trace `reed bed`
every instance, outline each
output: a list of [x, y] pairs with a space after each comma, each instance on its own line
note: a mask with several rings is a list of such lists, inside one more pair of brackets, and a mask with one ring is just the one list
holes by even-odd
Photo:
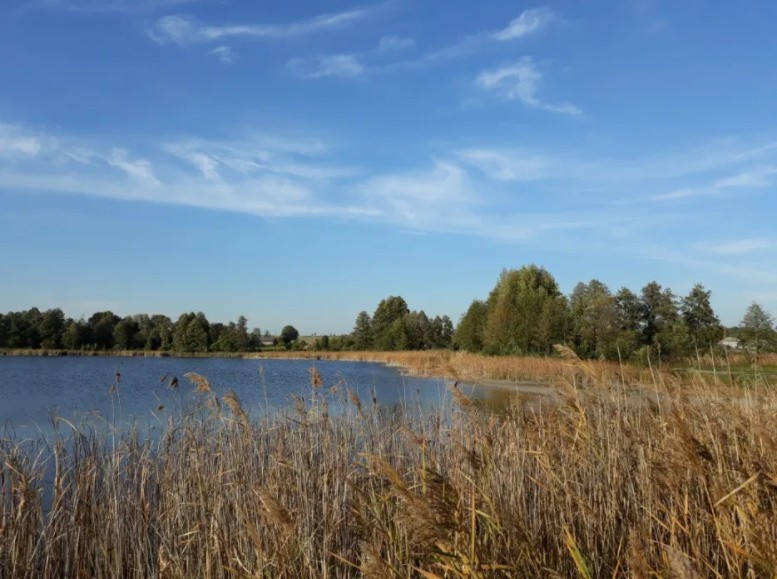
[[[189, 374], [191, 406], [155, 437], [131, 430], [118, 437], [78, 431], [50, 442], [0, 440], [0, 577], [427, 577], [775, 577], [777, 566], [777, 392], [767, 388], [740, 389], [694, 376], [658, 381], [646, 388], [620, 380], [583, 382], [570, 370], [556, 381], [558, 396], [553, 400], [516, 398], [506, 413], [495, 417], [453, 385], [452, 407], [414, 417], [361, 399], [343, 387], [335, 393], [312, 370], [308, 396], [287, 413], [254, 418], [234, 394], [216, 395], [205, 378]], [[326, 410], [335, 397], [347, 407], [336, 416]]]
[[[570, 362], [574, 361], [591, 377], [604, 382], [618, 381], [628, 383], [654, 381], [661, 373], [657, 368], [592, 360], [588, 361], [570, 360], [559, 357], [496, 356], [446, 350], [388, 352], [376, 351], [314, 352], [270, 352], [254, 354], [254, 357], [267, 358], [312, 359], [359, 361], [377, 362], [401, 367], [410, 374], [422, 376], [442, 376], [454, 380], [467, 381], [496, 380], [553, 383], [569, 376]], [[669, 377], [661, 374], [660, 379]]]

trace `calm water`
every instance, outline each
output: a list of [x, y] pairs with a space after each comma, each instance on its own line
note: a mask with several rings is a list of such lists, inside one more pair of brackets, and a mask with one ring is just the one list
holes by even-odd
[[[85, 357], [0, 357], [0, 424], [13, 430], [19, 437], [51, 432], [51, 416], [58, 416], [75, 423], [126, 425], [132, 421], [153, 426], [164, 423], [167, 413], [174, 412], [195, 398], [194, 388], [183, 375], [188, 372], [196, 372], [208, 378], [214, 393], [220, 396], [233, 389], [251, 414], [277, 411], [291, 406], [291, 394], [308, 397], [311, 391], [308, 369], [315, 366], [324, 378], [323, 391], [329, 393], [334, 385], [340, 394], [329, 394], [330, 412], [334, 414], [343, 409], [342, 395], [348, 387], [358, 394], [365, 405], [369, 405], [373, 389], [380, 405], [402, 405], [414, 411], [447, 402], [449, 397], [443, 380], [403, 376], [398, 369], [373, 363], [299, 360], [275, 360]], [[484, 388], [473, 393], [480, 397], [499, 396], [498, 392]], [[170, 388], [169, 383], [173, 376], [178, 378], [179, 388]]]

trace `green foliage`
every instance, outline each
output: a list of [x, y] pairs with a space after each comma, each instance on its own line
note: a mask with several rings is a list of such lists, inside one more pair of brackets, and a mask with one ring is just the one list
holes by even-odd
[[503, 271], [496, 286], [489, 296], [487, 303], [487, 320], [484, 335], [484, 345], [487, 352], [498, 354], [541, 354], [550, 352], [554, 343], [563, 341], [566, 315], [566, 301], [552, 275], [543, 268], [531, 265], [517, 270], [507, 270]]
[[202, 312], [196, 314], [191, 312], [181, 315], [175, 325], [173, 336], [173, 348], [175, 351], [191, 353], [208, 351], [209, 343], [209, 338], [208, 334], [210, 325]]
[[372, 347], [373, 343], [373, 338], [372, 321], [369, 315], [366, 311], [360, 311], [356, 318], [352, 335], [357, 349], [362, 350], [366, 350]]
[[774, 328], [774, 319], [760, 304], [753, 302], [746, 311], [740, 325], [739, 337], [744, 343], [747, 350], [756, 354], [774, 351], [777, 349], [777, 334]]
[[186, 329], [183, 335], [181, 346], [181, 351], [186, 352], [204, 352], [208, 351], [208, 334], [205, 326], [199, 317], [195, 317], [187, 324]]
[[380, 302], [373, 315], [372, 322], [373, 346], [379, 350], [391, 350], [396, 349], [393, 345], [397, 343], [399, 329], [397, 322], [406, 316], [409, 312], [407, 304], [403, 298], [398, 296], [390, 296]]
[[68, 349], [77, 350], [84, 348], [91, 342], [90, 337], [90, 328], [83, 319], [78, 321], [70, 320], [63, 334], [62, 341], [63, 346]]
[[296, 328], [290, 325], [283, 326], [280, 336], [281, 340], [285, 347], [288, 349], [290, 348], [292, 343], [296, 341], [299, 337], [299, 333]]
[[455, 331], [453, 338], [453, 343], [456, 348], [473, 352], [477, 352], [482, 351], [484, 344], [484, 334], [487, 318], [487, 308], [486, 303], [480, 300], [473, 300], [467, 311], [462, 317]]
[[126, 350], [134, 349], [142, 345], [139, 340], [139, 324], [131, 317], [125, 317], [115, 325], [113, 335], [115, 349]]
[[62, 310], [58, 308], [49, 310], [43, 313], [40, 320], [39, 332], [42, 348], [62, 348], [62, 338], [65, 328], [65, 316]]
[[706, 351], [717, 343], [723, 336], [723, 329], [710, 303], [711, 292], [706, 290], [702, 284], [696, 284], [689, 293], [681, 302], [681, 314], [687, 328], [689, 338], [698, 350]]
[[572, 337], [576, 353], [582, 357], [595, 358], [611, 358], [617, 355], [617, 339], [620, 331], [616, 298], [612, 296], [606, 285], [599, 281], [594, 279], [587, 284], [579, 283], [572, 292], [569, 303], [572, 329]]

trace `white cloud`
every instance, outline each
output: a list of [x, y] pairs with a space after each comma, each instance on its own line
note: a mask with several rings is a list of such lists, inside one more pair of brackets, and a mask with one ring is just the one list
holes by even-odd
[[545, 7], [525, 10], [506, 27], [502, 30], [491, 34], [497, 40], [504, 41], [517, 39], [538, 31], [550, 24], [555, 18], [554, 12]]
[[469, 208], [473, 200], [466, 171], [453, 164], [437, 161], [432, 171], [389, 174], [378, 176], [357, 185], [358, 195], [363, 195], [369, 205], [390, 221], [422, 229], [441, 230], [452, 226], [470, 224], [473, 218], [470, 213]]
[[756, 188], [770, 185], [772, 180], [768, 178], [777, 173], [777, 166], [765, 166], [755, 167], [732, 176], [718, 180], [713, 184], [713, 188], [718, 189], [731, 188], [752, 187]]
[[364, 18], [370, 14], [371, 9], [356, 9], [337, 13], [323, 14], [309, 19], [283, 24], [237, 24], [218, 26], [201, 24], [191, 17], [184, 15], [169, 15], [159, 19], [149, 34], [152, 39], [161, 45], [175, 44], [180, 45], [215, 42], [230, 38], [281, 39], [301, 36], [325, 30], [338, 28]]
[[549, 163], [547, 159], [534, 155], [486, 149], [470, 149], [457, 152], [460, 158], [477, 168], [490, 178], [501, 181], [528, 181], [540, 179], [545, 176]]
[[576, 115], [581, 113], [580, 109], [570, 104], [553, 105], [541, 101], [537, 96], [538, 85], [542, 79], [542, 74], [538, 71], [530, 57], [525, 57], [513, 65], [504, 67], [494, 70], [482, 72], [476, 79], [477, 84], [482, 88], [496, 93], [508, 100], [519, 100], [529, 106], [555, 112]]
[[160, 184], [153, 173], [151, 162], [144, 159], [130, 160], [128, 151], [120, 148], [114, 148], [109, 156], [105, 157], [105, 161], [111, 166], [120, 169], [133, 178], [147, 185], [156, 186]]
[[209, 54], [217, 58], [221, 63], [226, 64], [233, 64], [237, 58], [236, 54], [231, 47], [225, 45], [221, 45], [209, 51]]
[[0, 123], [0, 156], [6, 156], [19, 155], [32, 157], [38, 155], [43, 147], [40, 137], [18, 127], [11, 125]]
[[300, 59], [293, 59], [286, 64], [297, 76], [304, 78], [319, 78], [330, 77], [355, 78], [364, 74], [367, 71], [356, 55], [348, 54], [338, 54], [320, 56], [310, 60]]
[[402, 37], [395, 35], [388, 35], [380, 38], [376, 51], [381, 52], [392, 52], [402, 50], [413, 47], [416, 43], [413, 39]]

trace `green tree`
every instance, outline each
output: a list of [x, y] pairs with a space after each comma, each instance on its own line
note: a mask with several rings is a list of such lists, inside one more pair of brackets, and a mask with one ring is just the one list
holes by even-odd
[[484, 335], [485, 350], [492, 353], [504, 353], [525, 354], [550, 352], [553, 344], [559, 341], [563, 341], [566, 315], [566, 301], [553, 277], [546, 269], [531, 265], [517, 270], [505, 270], [501, 275], [496, 286], [489, 296], [487, 303], [487, 320]]
[[134, 318], [128, 316], [121, 320], [115, 325], [113, 335], [114, 347], [121, 350], [127, 350], [134, 349], [140, 345], [138, 342], [139, 325]]
[[405, 333], [407, 337], [406, 348], [401, 349], [420, 350], [431, 347], [429, 343], [429, 339], [431, 332], [431, 322], [423, 310], [419, 312], [413, 311], [404, 316]]
[[572, 329], [572, 337], [576, 352], [583, 357], [614, 358], [617, 354], [617, 337], [619, 332], [618, 315], [616, 300], [611, 294], [607, 286], [598, 280], [594, 279], [587, 284], [579, 283], [572, 292], [569, 303]]
[[193, 318], [190, 318], [180, 339], [180, 351], [192, 353], [208, 351], [208, 333], [201, 319], [195, 315]]
[[114, 344], [113, 337], [114, 329], [116, 325], [121, 319], [110, 311], [96, 312], [89, 318], [88, 323], [91, 328], [92, 338], [97, 349], [103, 350], [107, 350], [112, 348]]
[[190, 351], [186, 349], [186, 343], [187, 329], [190, 323], [196, 318], [196, 314], [191, 312], [189, 313], [185, 313], [180, 315], [174, 326], [172, 346], [175, 351]]
[[358, 312], [352, 334], [355, 343], [355, 347], [360, 350], [369, 350], [373, 345], [373, 340], [372, 321], [369, 315], [366, 311]]
[[487, 308], [486, 303], [480, 300], [473, 300], [467, 311], [461, 318], [453, 336], [453, 343], [456, 348], [473, 352], [481, 352], [484, 346], [484, 334], [487, 318]]
[[65, 315], [61, 309], [57, 308], [48, 310], [41, 315], [39, 331], [41, 342], [41, 347], [46, 348], [60, 348], [62, 345], [62, 338], [65, 328]]
[[171, 349], [173, 345], [173, 339], [174, 325], [171, 319], [165, 315], [157, 314], [151, 316], [151, 322], [153, 326], [150, 339], [147, 343], [150, 349], [155, 350], [161, 350], [166, 351]]
[[396, 319], [381, 335], [380, 349], [390, 351], [399, 351], [411, 349], [411, 339], [409, 335], [406, 317]]
[[328, 335], [323, 335], [318, 341], [317, 348], [323, 350], [328, 350], [330, 346], [330, 339]]
[[706, 351], [717, 343], [723, 336], [723, 329], [710, 303], [711, 292], [706, 290], [702, 284], [696, 284], [682, 301], [681, 306], [681, 314], [684, 320], [691, 340], [698, 350]]
[[615, 295], [615, 305], [618, 330], [615, 340], [615, 354], [620, 359], [626, 360], [631, 358], [641, 345], [641, 338], [642, 308], [639, 296], [627, 288], [623, 287]]
[[290, 325], [285, 325], [281, 331], [280, 338], [286, 349], [290, 348], [293, 342], [299, 339], [299, 333], [297, 329]]
[[83, 348], [90, 343], [90, 331], [89, 327], [85, 321], [82, 319], [78, 321], [70, 320], [69, 321], [63, 334], [62, 341], [65, 348], [73, 350], [78, 350]]
[[669, 288], [663, 289], [661, 285], [653, 281], [645, 285], [641, 292], [642, 325], [643, 343], [648, 345], [659, 344], [658, 335], [668, 329], [669, 325], [677, 319], [678, 311], [675, 296]]
[[748, 350], [756, 355], [765, 352], [774, 351], [777, 344], [777, 338], [774, 327], [774, 319], [760, 304], [753, 302], [746, 311], [740, 325], [739, 336]]
[[[397, 321], [402, 320], [409, 312], [407, 304], [403, 298], [398, 296], [390, 296], [380, 302], [372, 317], [372, 323], [373, 345], [379, 350], [395, 350], [398, 342], [398, 328]], [[403, 323], [402, 333], [405, 335], [405, 341], [407, 341], [406, 330]]]
[[237, 351], [244, 352], [248, 350], [249, 341], [249, 337], [247, 325], [247, 317], [240, 315], [234, 328], [235, 342], [237, 347]]

